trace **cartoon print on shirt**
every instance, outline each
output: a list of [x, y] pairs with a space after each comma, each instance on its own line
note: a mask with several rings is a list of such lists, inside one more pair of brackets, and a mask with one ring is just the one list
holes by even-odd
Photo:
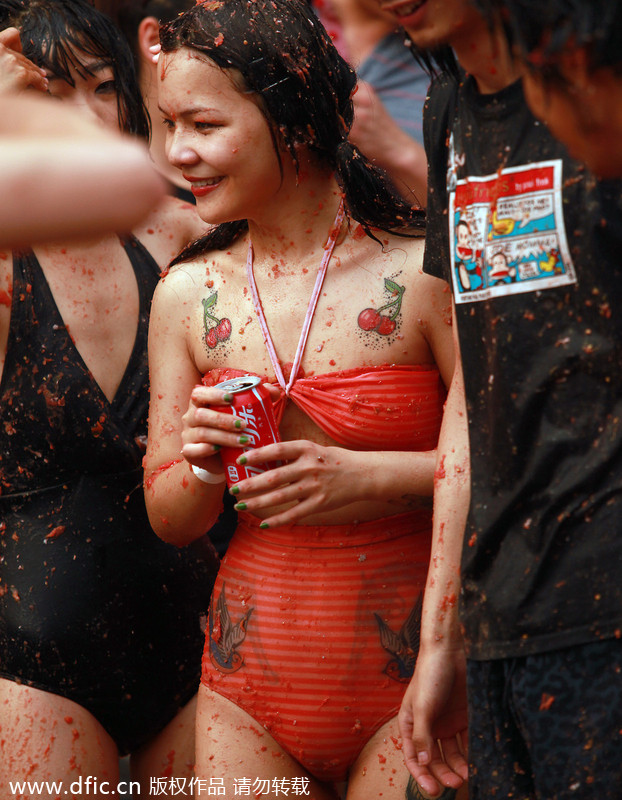
[[535, 291], [575, 283], [576, 277], [566, 237], [561, 198], [562, 165], [560, 159], [508, 168], [491, 175], [456, 180], [452, 173], [454, 189], [449, 195], [450, 245], [454, 267], [453, 276], [454, 295], [457, 303], [481, 301], [495, 296]]
[[456, 224], [456, 260], [455, 265], [457, 272], [457, 276], [463, 291], [471, 291], [481, 288], [484, 284], [482, 254], [481, 250], [474, 250], [472, 246], [473, 237], [468, 219], [460, 218]]
[[489, 286], [493, 286], [499, 283], [511, 283], [516, 277], [516, 266], [511, 264], [504, 250], [498, 250], [492, 257], [489, 263], [487, 277]]

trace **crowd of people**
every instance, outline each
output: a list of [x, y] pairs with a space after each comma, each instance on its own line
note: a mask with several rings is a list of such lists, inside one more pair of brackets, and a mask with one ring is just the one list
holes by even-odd
[[[622, 181], [622, 2], [615, 0], [104, 0], [0, 0], [0, 158], [3, 164], [0, 288], [0, 791], [3, 798], [122, 797], [131, 778], [131, 796], [305, 796], [321, 800], [510, 800], [618, 800], [622, 795], [622, 353]], [[230, 379], [259, 378], [274, 412], [279, 440], [255, 449], [248, 415], [231, 414]], [[221, 450], [236, 450], [251, 475], [228, 487]]]

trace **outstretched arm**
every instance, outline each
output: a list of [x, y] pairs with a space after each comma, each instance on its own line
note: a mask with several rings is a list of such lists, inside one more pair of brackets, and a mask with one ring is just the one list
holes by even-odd
[[457, 362], [446, 405], [439, 443], [437, 468], [435, 476], [434, 521], [432, 550], [423, 606], [420, 650], [414, 674], [403, 701], [399, 716], [405, 759], [408, 769], [424, 791], [436, 797], [444, 787], [458, 788], [468, 774], [465, 756], [467, 717], [466, 688], [466, 663], [458, 621], [458, 600], [460, 589], [460, 566], [463, 538], [470, 498], [469, 443], [463, 377], [456, 336]]
[[148, 213], [164, 194], [164, 185], [154, 169], [144, 145], [127, 137], [102, 129], [79, 113], [45, 96], [46, 82], [40, 69], [22, 55], [18, 30], [11, 28], [0, 32], [0, 171], [2, 177], [0, 193], [0, 247], [16, 247], [43, 241], [85, 238], [117, 231], [128, 231]]

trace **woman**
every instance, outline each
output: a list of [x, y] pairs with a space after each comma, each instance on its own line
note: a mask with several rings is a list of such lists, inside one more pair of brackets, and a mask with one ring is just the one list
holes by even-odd
[[[151, 779], [191, 776], [194, 705], [202, 640], [201, 617], [206, 610], [215, 566], [213, 554], [165, 546], [149, 527], [141, 486], [148, 399], [146, 341], [150, 300], [162, 266], [204, 227], [192, 208], [168, 197], [131, 233], [37, 246], [32, 250], [4, 254], [0, 264], [0, 338], [2, 354], [0, 453], [0, 779], [2, 797], [13, 796], [7, 782], [21, 780], [62, 782], [63, 789], [23, 796], [57, 797], [79, 778], [89, 778], [89, 796], [116, 796], [119, 754], [132, 753], [133, 777], [141, 781], [143, 798], [151, 794]], [[108, 20], [83, 0], [0, 0], [0, 20], [20, 29], [24, 56], [45, 70], [49, 94], [107, 127], [145, 136], [148, 126], [127, 47]]]
[[[241, 519], [214, 586], [197, 716], [197, 779], [222, 781], [226, 796], [234, 797], [241, 785], [275, 796], [283, 788], [308, 780], [313, 798], [335, 798], [338, 785], [348, 780], [348, 797], [404, 797], [407, 775], [397, 748], [396, 715], [417, 648], [417, 611], [429, 556], [434, 455], [444, 394], [453, 366], [449, 304], [440, 282], [421, 274], [422, 212], [408, 207], [348, 140], [355, 77], [305, 3], [298, 0], [218, 0], [198, 5], [161, 30], [160, 104], [168, 134], [168, 159], [181, 170], [196, 196], [198, 213], [217, 228], [182, 254], [155, 293], [150, 335], [152, 394], [146, 472], [147, 505], [154, 530], [167, 541], [183, 545], [201, 534], [218, 512], [224, 479], [219, 447], [236, 445], [249, 467], [266, 461], [284, 464], [233, 487]], [[246, 373], [257, 374], [274, 387], [282, 443], [241, 453], [248, 440], [243, 422], [213, 408], [232, 399], [215, 386], [223, 379]]]

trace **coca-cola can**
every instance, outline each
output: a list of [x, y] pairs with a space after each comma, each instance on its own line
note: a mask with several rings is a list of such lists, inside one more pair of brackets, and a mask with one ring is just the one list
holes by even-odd
[[240, 465], [235, 462], [243, 452], [281, 441], [274, 416], [272, 404], [269, 393], [258, 376], [246, 375], [219, 383], [214, 388], [219, 389], [233, 396], [232, 404], [212, 407], [217, 411], [231, 414], [235, 417], [246, 422], [246, 426], [240, 433], [248, 438], [247, 443], [238, 447], [221, 447], [220, 452], [225, 470], [226, 481], [229, 488], [244, 479], [264, 472], [276, 465], [265, 463], [254, 465]]

